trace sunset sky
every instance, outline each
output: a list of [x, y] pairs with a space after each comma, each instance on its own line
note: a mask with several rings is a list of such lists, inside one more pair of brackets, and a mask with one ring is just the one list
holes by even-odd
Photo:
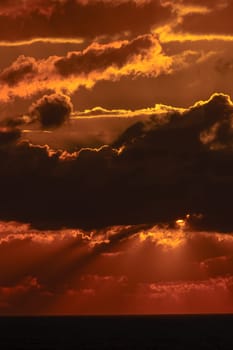
[[0, 315], [139, 314], [233, 313], [233, 50], [233, 0], [0, 0], [0, 178], [1, 184], [0, 207]]

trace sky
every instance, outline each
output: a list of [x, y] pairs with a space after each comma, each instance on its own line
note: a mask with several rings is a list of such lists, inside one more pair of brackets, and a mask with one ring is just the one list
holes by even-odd
[[233, 231], [232, 208], [233, 186], [233, 30], [232, 23], [233, 0], [0, 0], [0, 180], [1, 184], [0, 217], [0, 315], [88, 315], [233, 313]]

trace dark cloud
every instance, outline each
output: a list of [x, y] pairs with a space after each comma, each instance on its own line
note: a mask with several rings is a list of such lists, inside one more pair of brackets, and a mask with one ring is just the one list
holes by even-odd
[[26, 97], [44, 91], [67, 92], [71, 93], [77, 90], [81, 85], [90, 88], [100, 80], [118, 80], [123, 76], [157, 76], [160, 74], [170, 72], [172, 60], [170, 57], [164, 55], [160, 44], [156, 35], [146, 34], [137, 37], [131, 40], [115, 40], [107, 44], [103, 44], [98, 42], [93, 43], [84, 50], [69, 52], [64, 57], [52, 56], [46, 59], [36, 60], [29, 57], [22, 56], [2, 72], [2, 82], [11, 86], [2, 86], [4, 87], [0, 96], [1, 100], [5, 101], [14, 96]]
[[14, 143], [18, 140], [19, 140], [21, 135], [21, 131], [15, 128], [0, 127], [0, 147], [6, 145], [8, 145]]
[[[200, 3], [207, 6], [207, 8], [215, 6], [213, 10], [207, 13], [202, 14], [196, 13], [190, 13], [189, 15], [185, 16], [182, 22], [177, 28], [185, 32], [189, 32], [199, 34], [218, 34], [231, 35], [233, 34], [232, 23], [231, 17], [233, 9], [233, 1], [231, 0], [222, 2], [212, 3], [206, 1]], [[195, 3], [195, 1], [192, 2]]]
[[55, 67], [58, 71], [60, 75], [65, 76], [74, 75], [87, 74], [93, 71], [102, 71], [109, 67], [114, 66], [121, 68], [135, 56], [140, 54], [142, 57], [146, 55], [149, 49], [151, 49], [155, 44], [156, 40], [153, 35], [146, 35], [140, 36], [135, 39], [131, 41], [122, 42], [120, 46], [103, 45], [103, 46], [96, 44], [92, 45], [82, 52], [70, 52], [65, 58], [60, 58], [54, 62]]
[[92, 38], [103, 35], [117, 35], [124, 32], [131, 32], [135, 35], [142, 34], [150, 31], [151, 26], [162, 23], [167, 19], [171, 17], [171, 11], [161, 6], [160, 1], [156, 0], [146, 1], [101, 1], [82, 1], [69, 0], [60, 2], [51, 0], [49, 1], [42, 0], [31, 3], [19, 1], [4, 1], [0, 6], [0, 39], [13, 41], [29, 39], [39, 37], [65, 37], [72, 38], [77, 37]]
[[[38, 126], [35, 124], [27, 124], [26, 131], [23, 135], [34, 144], [46, 144], [55, 149], [65, 149], [71, 151], [76, 151], [79, 149], [86, 147], [97, 148], [107, 144], [111, 144], [119, 138], [119, 137], [126, 129], [137, 121], [146, 119], [145, 111], [141, 110], [135, 112], [129, 111], [124, 111], [118, 110], [113, 111], [93, 108], [95, 109], [79, 113], [75, 112], [70, 119], [69, 122], [64, 124], [61, 128], [57, 129], [55, 134], [52, 132], [44, 132], [44, 130], [34, 130]], [[18, 126], [22, 125], [23, 119], [21, 118], [15, 118], [11, 120], [7, 120], [7, 125]], [[91, 116], [92, 110], [94, 115], [89, 117], [89, 113]]]
[[[228, 96], [216, 93], [209, 101], [199, 103], [184, 112], [170, 109], [164, 123], [159, 125], [156, 117], [152, 115], [150, 121], [140, 122], [130, 127], [113, 146], [105, 146], [98, 149], [83, 149], [77, 153], [70, 154], [65, 151], [51, 151], [48, 146], [34, 146], [26, 142], [1, 151], [0, 159], [2, 165], [1, 180], [2, 186], [1, 218], [30, 222], [38, 226], [58, 227], [62, 226], [92, 228], [120, 224], [131, 224], [165, 222], [173, 221], [188, 214], [203, 214], [189, 221], [195, 226], [202, 229], [225, 231], [232, 230], [231, 205], [233, 190], [232, 143], [232, 104]], [[216, 123], [220, 126], [211, 138], [204, 135], [211, 132]], [[120, 152], [115, 148], [121, 147]]]
[[55, 128], [60, 126], [69, 118], [73, 108], [70, 98], [66, 95], [58, 94], [53, 94], [51, 95], [46, 95], [44, 96], [36, 102], [31, 105], [29, 112], [33, 119], [38, 119], [41, 124], [42, 128]]
[[[151, 208], [154, 212], [153, 216], [157, 220], [178, 217], [186, 212], [204, 214], [204, 218], [197, 220], [196, 224], [209, 229], [231, 230], [230, 211], [230, 203], [233, 189], [231, 185], [232, 177], [232, 169], [231, 165], [233, 140], [232, 129], [232, 104], [226, 95], [216, 94], [206, 103], [199, 103], [185, 112], [182, 116], [178, 113], [171, 114], [170, 122], [161, 127], [146, 131], [143, 124], [139, 123], [127, 130], [121, 138], [120, 143], [125, 143], [127, 149], [122, 154], [128, 164], [132, 162], [137, 165], [137, 173], [132, 173], [132, 180], [127, 180], [139, 185], [141, 178], [146, 178], [144, 191], [151, 189], [151, 196], [147, 196], [151, 201]], [[158, 218], [155, 208], [162, 207], [163, 211], [158, 210]], [[211, 132], [215, 125], [218, 126], [216, 132]], [[132, 140], [129, 145], [128, 139]]]
[[29, 79], [34, 75], [35, 75], [37, 71], [37, 67], [36, 60], [32, 57], [26, 57], [22, 55], [18, 57], [16, 61], [12, 63], [13, 64], [6, 68], [0, 73], [0, 81], [7, 84], [11, 86], [17, 85], [20, 81], [25, 80], [27, 81]]

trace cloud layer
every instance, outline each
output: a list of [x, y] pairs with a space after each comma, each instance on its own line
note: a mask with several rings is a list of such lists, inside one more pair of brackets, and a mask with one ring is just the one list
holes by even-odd
[[[228, 95], [215, 94], [207, 101], [202, 101], [185, 110], [162, 108], [157, 113], [152, 110], [152, 114], [130, 126], [113, 145], [102, 146], [98, 149], [84, 148], [71, 154], [66, 150], [54, 150], [47, 146], [36, 146], [24, 140], [16, 144], [17, 138], [10, 138], [12, 131], [7, 131], [1, 150], [1, 179], [3, 186], [1, 212], [1, 219], [21, 220], [45, 227], [75, 227], [92, 228], [111, 225], [169, 222], [188, 214], [199, 214], [198, 219], [193, 219], [196, 226], [204, 229], [224, 231], [232, 230], [230, 207], [232, 192], [232, 103]], [[5, 144], [8, 137], [11, 141], [6, 148]], [[46, 96], [41, 102], [49, 100]]]
[[233, 63], [232, 0], [34, 0], [1, 0], [0, 5], [0, 182], [1, 186], [0, 219], [0, 315], [83, 314], [215, 313], [233, 312], [233, 230], [232, 215], [233, 179], [233, 94], [232, 77]]
[[[140, 226], [116, 226], [102, 230], [88, 231], [75, 230], [45, 231], [38, 231], [27, 225], [14, 222], [0, 222], [0, 265], [7, 267], [0, 270], [0, 309], [2, 315], [28, 314], [32, 315], [51, 314], [138, 314], [171, 313], [221, 313], [233, 311], [233, 282], [232, 278], [233, 266], [232, 254], [233, 242], [232, 234], [223, 234], [192, 231], [186, 220], [178, 220], [173, 229], [163, 226], [146, 227]], [[14, 256], [14, 264], [11, 263]]]
[[125, 32], [133, 32], [136, 34], [143, 34], [149, 31], [152, 25], [161, 23], [172, 15], [168, 9], [164, 8], [158, 0], [148, 1], [135, 1], [129, 0], [112, 2], [103, 0], [95, 1], [78, 1], [72, 0], [62, 1], [49, 1], [39, 0], [29, 4], [24, 1], [14, 1], [14, 3], [5, 0], [0, 6], [1, 31], [0, 39], [7, 41], [12, 41], [30, 39], [38, 37], [63, 38], [71, 38], [75, 37], [94, 38], [103, 35], [115, 35]]
[[163, 54], [162, 49], [156, 36], [151, 34], [146, 34], [130, 40], [116, 41], [106, 44], [93, 43], [85, 49], [81, 51], [69, 52], [65, 57], [51, 56], [46, 59], [36, 60], [31, 57], [20, 56], [16, 61], [2, 71], [0, 75], [0, 80], [2, 83], [2, 92], [0, 98], [3, 100], [12, 96], [27, 97], [42, 91], [50, 90], [59, 92], [66, 91], [71, 93], [78, 89], [80, 86], [91, 87], [101, 80], [108, 80], [115, 81], [125, 76], [157, 76], [164, 72], [169, 72], [172, 62], [170, 58]]

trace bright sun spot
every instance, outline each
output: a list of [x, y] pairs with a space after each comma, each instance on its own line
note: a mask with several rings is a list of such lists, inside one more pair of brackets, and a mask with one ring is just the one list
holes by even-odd
[[[155, 226], [151, 229], [147, 231], [140, 232], [139, 237], [141, 242], [142, 242], [148, 239], [155, 243], [156, 245], [161, 246], [166, 249], [171, 249], [179, 247], [183, 245], [186, 239], [185, 229], [186, 225], [186, 220], [181, 219], [177, 219], [179, 220], [176, 220], [176, 228], [174, 229], [170, 229], [166, 227], [163, 227]], [[187, 220], [189, 216], [190, 215], [187, 215]]]

